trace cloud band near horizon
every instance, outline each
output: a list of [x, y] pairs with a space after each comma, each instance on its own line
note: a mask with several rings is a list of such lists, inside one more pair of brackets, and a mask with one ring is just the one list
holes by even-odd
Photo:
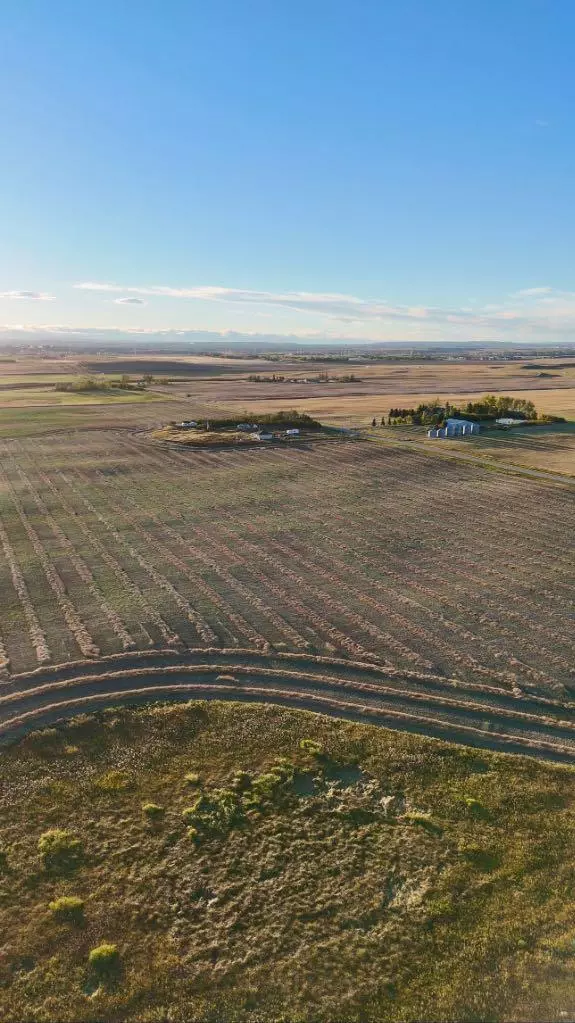
[[[230, 305], [288, 309], [301, 314], [311, 314], [325, 319], [328, 333], [335, 323], [344, 324], [350, 332], [370, 324], [372, 329], [385, 324], [415, 328], [415, 339], [429, 336], [432, 340], [443, 330], [446, 340], [515, 339], [564, 340], [567, 335], [575, 339], [575, 292], [560, 291], [549, 286], [529, 287], [512, 293], [498, 304], [447, 308], [417, 305], [396, 305], [381, 299], [370, 300], [347, 294], [307, 292], [280, 292], [212, 286], [179, 287], [160, 285], [123, 285], [112, 283], [86, 281], [73, 285], [79, 290], [166, 299], [180, 299], [222, 303]], [[117, 304], [136, 304], [138, 299], [116, 299]]]

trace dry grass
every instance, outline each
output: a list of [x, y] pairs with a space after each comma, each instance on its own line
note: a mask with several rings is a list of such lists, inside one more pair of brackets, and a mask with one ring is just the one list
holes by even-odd
[[[0, 924], [6, 944], [2, 960], [0, 998], [2, 1020], [191, 1020], [399, 1020], [560, 1019], [573, 1000], [573, 942], [570, 851], [574, 838], [574, 772], [286, 710], [210, 703], [108, 712], [29, 736], [3, 753], [2, 827], [4, 891], [0, 903]], [[49, 829], [61, 829], [80, 841], [81, 855], [68, 865], [43, 867], [37, 841]], [[88, 960], [90, 951], [105, 944], [116, 945], [119, 959], [110, 972], [95, 976]], [[49, 907], [64, 896], [83, 900], [83, 914], [63, 921]], [[205, 804], [188, 812], [200, 795]]]
[[[342, 425], [367, 426], [375, 416], [378, 421], [382, 415], [387, 415], [391, 407], [415, 407], [420, 403], [434, 401], [438, 396], [453, 403], [477, 400], [478, 394], [484, 394], [485, 390], [474, 392], [464, 389], [457, 391], [440, 388], [436, 391], [388, 390], [364, 394], [334, 393], [313, 396], [299, 388], [296, 395], [281, 396], [268, 385], [259, 385], [266, 388], [265, 393], [249, 399], [249, 407], [254, 413], [279, 411], [287, 402], [296, 403], [299, 410], [328, 423]], [[539, 411], [575, 419], [575, 389], [543, 389], [536, 391], [503, 387], [499, 389], [518, 398], [534, 401]], [[241, 413], [246, 406], [246, 399], [231, 396], [226, 400], [224, 387], [218, 390], [218, 399], [214, 406], [218, 413], [231, 412]], [[205, 394], [207, 383], [203, 389]]]
[[[152, 354], [145, 357], [93, 357], [83, 363], [76, 357], [56, 360], [19, 357], [14, 362], [1, 364], [0, 382], [38, 383], [87, 370], [112, 374], [149, 372], [172, 379], [169, 385], [153, 384], [147, 394], [124, 397], [124, 401], [140, 402], [153, 396], [167, 402], [166, 419], [233, 413], [240, 415], [248, 408], [261, 412], [271, 412], [294, 406], [331, 424], [344, 425], [367, 425], [374, 416], [379, 417], [395, 406], [410, 406], [439, 397], [452, 401], [471, 400], [486, 392], [502, 392], [534, 400], [543, 411], [575, 419], [575, 368], [553, 359], [538, 359], [538, 369], [529, 369], [527, 364], [506, 361], [466, 363], [434, 362], [360, 365], [342, 364], [331, 366], [321, 363], [270, 363], [257, 358], [248, 361], [198, 356], [177, 356], [170, 358]], [[34, 389], [8, 392], [0, 388], [0, 432], [2, 428], [1, 407], [53, 405], [57, 423], [58, 402], [81, 407], [96, 400], [95, 396], [59, 395]], [[351, 383], [304, 383], [303, 379], [327, 370], [331, 375], [352, 372], [361, 379]], [[295, 377], [301, 382], [276, 384], [250, 382], [247, 378], [250, 373], [270, 375], [275, 372]], [[157, 424], [163, 420], [133, 408], [131, 422]], [[552, 372], [552, 377], [540, 376]]]
[[[463, 446], [461, 442], [446, 441], [446, 449], [464, 451], [512, 465], [515, 464], [549, 471], [575, 475], [575, 425], [570, 423], [544, 427], [535, 427], [504, 432], [492, 431], [476, 437], [465, 438]], [[390, 431], [388, 435], [398, 437], [397, 431]], [[425, 439], [425, 443], [430, 446], [435, 442]]]
[[152, 432], [152, 436], [158, 440], [194, 447], [209, 447], [247, 445], [258, 443], [252, 436], [241, 431], [206, 431], [181, 430], [176, 427], [166, 426]]
[[55, 391], [53, 386], [39, 386], [10, 389], [0, 389], [0, 409], [31, 408], [42, 406], [80, 406], [128, 404], [153, 401], [156, 397], [148, 392], [130, 392], [125, 390], [92, 392], [80, 393]]

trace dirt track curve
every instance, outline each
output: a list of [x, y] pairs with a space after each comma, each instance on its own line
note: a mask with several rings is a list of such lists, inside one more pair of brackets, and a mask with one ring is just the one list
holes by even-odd
[[27, 731], [79, 714], [121, 704], [168, 700], [219, 699], [274, 703], [503, 752], [518, 753], [575, 765], [575, 703], [564, 703], [551, 699], [514, 693], [506, 689], [425, 674], [391, 670], [369, 663], [297, 654], [216, 648], [184, 651], [164, 650], [117, 655], [97, 660], [79, 661], [15, 676], [0, 686], [0, 741], [8, 741]]

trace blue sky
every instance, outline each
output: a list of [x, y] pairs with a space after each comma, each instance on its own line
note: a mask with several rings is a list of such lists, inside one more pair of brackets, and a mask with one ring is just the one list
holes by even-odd
[[4, 0], [0, 49], [1, 154], [0, 165], [0, 320], [6, 337], [22, 326], [44, 335], [49, 328], [106, 332], [238, 331], [309, 338], [575, 340], [575, 287], [572, 250], [575, 233], [575, 99], [572, 43], [575, 33], [573, 0], [277, 0], [121, 0], [80, 3], [67, 0]]

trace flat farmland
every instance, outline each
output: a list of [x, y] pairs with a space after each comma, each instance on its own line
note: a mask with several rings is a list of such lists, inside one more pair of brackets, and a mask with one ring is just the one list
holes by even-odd
[[[299, 410], [333, 425], [367, 426], [374, 417], [378, 418], [389, 413], [389, 408], [398, 407], [415, 408], [419, 403], [430, 402], [439, 397], [454, 404], [475, 400], [486, 391], [473, 392], [468, 390], [458, 391], [445, 389], [425, 392], [415, 391], [388, 391], [381, 388], [357, 393], [348, 393], [353, 389], [358, 390], [359, 385], [349, 385], [345, 388], [328, 390], [332, 385], [324, 385], [322, 394], [313, 393], [312, 389], [304, 390], [302, 386], [290, 385], [291, 391], [282, 395], [274, 385], [248, 385], [260, 389], [244, 399], [236, 383], [232, 389], [231, 381], [210, 392], [207, 383], [195, 387], [190, 407], [195, 408], [193, 398], [200, 397], [203, 402], [213, 401], [214, 414], [241, 413], [246, 407], [255, 412], [275, 412], [285, 408], [297, 406]], [[575, 419], [575, 388], [529, 390], [509, 388], [498, 388], [500, 392], [522, 399], [533, 401], [540, 412]]]
[[[571, 422], [550, 426], [532, 427], [506, 431], [489, 431], [480, 435], [462, 439], [457, 442], [447, 440], [445, 446], [453, 451], [471, 453], [476, 456], [509, 464], [523, 466], [575, 476], [575, 424]], [[431, 448], [436, 442], [421, 436], [421, 430], [419, 436], [427, 447]], [[389, 430], [385, 435], [397, 437], [398, 431]]]
[[[410, 407], [439, 397], [455, 403], [472, 400], [487, 392], [504, 393], [534, 401], [540, 411], [575, 419], [575, 360], [540, 359], [536, 363], [500, 361], [453, 362], [428, 360], [420, 362], [332, 362], [288, 360], [272, 363], [256, 356], [247, 360], [206, 356], [72, 356], [57, 358], [14, 357], [13, 361], [0, 363], [0, 435], [9, 435], [12, 414], [17, 424], [21, 408], [30, 407], [30, 421], [44, 431], [43, 409], [53, 408], [55, 426], [59, 407], [77, 411], [77, 424], [84, 425], [83, 409], [87, 407], [91, 428], [118, 424], [123, 416], [108, 421], [108, 408], [97, 409], [97, 403], [127, 408], [129, 421], [136, 425], [158, 425], [162, 420], [159, 408], [165, 403], [164, 420], [205, 415], [242, 414], [247, 408], [257, 412], [272, 412], [295, 407], [333, 425], [365, 426], [394, 407]], [[145, 394], [57, 393], [52, 386], [58, 380], [89, 373], [104, 374], [110, 381], [125, 372], [135, 379], [147, 372], [155, 377]], [[138, 408], [152, 400], [159, 406], [156, 416]], [[273, 375], [285, 377], [284, 381], [271, 382]]]
[[123, 429], [67, 431], [0, 441], [0, 582], [4, 599], [0, 646], [1, 671], [0, 724], [5, 734], [68, 712], [132, 698], [208, 696], [269, 700], [482, 745], [575, 761], [574, 507], [570, 490], [410, 450], [359, 441], [325, 441], [282, 449], [187, 451], [166, 448], [146, 435]]

